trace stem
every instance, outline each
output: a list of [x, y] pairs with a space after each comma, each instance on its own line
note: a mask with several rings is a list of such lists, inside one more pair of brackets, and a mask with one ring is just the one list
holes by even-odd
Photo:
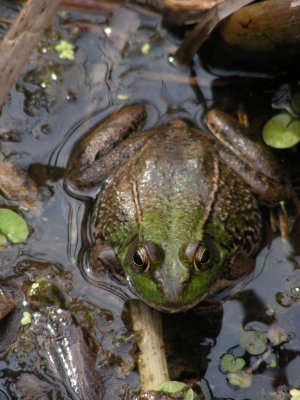
[[141, 391], [145, 392], [154, 389], [164, 382], [169, 380], [168, 368], [165, 354], [162, 333], [162, 325], [161, 314], [157, 311], [151, 308], [141, 301], [131, 301], [130, 306], [133, 328], [137, 335], [137, 340], [140, 351], [138, 359], [138, 364], [141, 386]]
[[0, 96], [0, 108], [1, 110], [12, 88], [16, 82], [22, 69], [28, 60], [31, 53], [41, 39], [45, 30], [50, 23], [60, 3], [60, 0], [28, 0], [2, 41], [0, 47], [0, 85], [1, 89]]

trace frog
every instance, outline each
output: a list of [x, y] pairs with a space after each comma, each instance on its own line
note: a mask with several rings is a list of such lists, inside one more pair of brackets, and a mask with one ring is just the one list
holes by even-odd
[[259, 249], [262, 238], [262, 224], [261, 203], [272, 205], [289, 197], [291, 189], [287, 180], [282, 174], [278, 161], [270, 149], [248, 135], [247, 129], [234, 118], [220, 110], [212, 109], [207, 112], [204, 119], [207, 129], [202, 130], [185, 120], [172, 120], [161, 126], [141, 131], [147, 117], [145, 105], [131, 104], [116, 111], [76, 143], [68, 163], [66, 179], [68, 190], [73, 191], [87, 192], [96, 187], [101, 187], [91, 211], [90, 230], [93, 241], [93, 261], [97, 263], [99, 271], [108, 269], [122, 275], [126, 283], [135, 295], [150, 306], [160, 311], [172, 313], [185, 311], [252, 272], [255, 264], [253, 257]]

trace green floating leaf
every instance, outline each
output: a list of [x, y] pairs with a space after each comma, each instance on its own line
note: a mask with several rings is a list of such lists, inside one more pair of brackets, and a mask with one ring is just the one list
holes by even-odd
[[270, 146], [275, 148], [282, 149], [289, 148], [295, 146], [300, 140], [300, 120], [295, 119], [289, 114], [283, 112], [272, 117], [265, 125], [263, 129], [263, 138], [266, 143]]
[[248, 353], [254, 355], [258, 355], [262, 353], [266, 350], [267, 342], [267, 338], [265, 334], [261, 332], [253, 330], [249, 331], [247, 331], [242, 333], [239, 340], [239, 345], [245, 349]]
[[228, 376], [229, 383], [232, 385], [237, 386], [241, 388], [248, 388], [251, 386], [252, 380], [252, 373], [248, 371], [238, 371], [240, 372], [233, 373], [229, 373]]
[[176, 381], [166, 381], [160, 385], [154, 390], [159, 391], [170, 394], [173, 393], [177, 393], [183, 391], [186, 387], [187, 385], [184, 383]]
[[300, 390], [296, 389], [292, 389], [290, 390], [291, 400], [300, 400]]
[[0, 233], [0, 246], [5, 246], [7, 244], [7, 240], [5, 236], [4, 235]]
[[245, 360], [242, 358], [236, 358], [236, 360], [232, 354], [225, 354], [221, 359], [220, 367], [226, 372], [235, 372], [241, 370], [245, 365]]
[[9, 209], [4, 208], [0, 208], [0, 233], [12, 242], [17, 243], [24, 242], [27, 238], [29, 233], [28, 226], [26, 222], [20, 215], [13, 211]]

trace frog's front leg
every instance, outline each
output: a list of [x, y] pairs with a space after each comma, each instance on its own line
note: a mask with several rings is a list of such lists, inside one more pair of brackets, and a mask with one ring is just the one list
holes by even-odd
[[272, 204], [288, 198], [292, 196], [292, 190], [284, 175], [274, 154], [262, 141], [254, 140], [249, 134], [248, 129], [232, 117], [221, 111], [213, 109], [206, 114], [205, 121], [209, 129], [216, 139], [216, 147], [219, 157], [235, 171], [251, 188], [254, 193], [258, 194], [261, 200]]
[[[145, 140], [139, 135], [131, 135], [137, 132], [143, 125], [146, 118], [146, 114], [145, 107], [140, 104], [135, 104], [123, 108], [113, 114], [80, 140], [75, 146], [70, 158], [67, 168], [67, 182], [71, 189], [87, 189], [100, 183], [118, 167], [128, 160], [142, 145]], [[123, 140], [125, 141], [122, 145], [118, 144]]]

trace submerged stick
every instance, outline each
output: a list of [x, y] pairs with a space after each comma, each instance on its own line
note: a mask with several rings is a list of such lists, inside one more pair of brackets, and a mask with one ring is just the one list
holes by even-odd
[[1, 110], [13, 86], [16, 82], [22, 69], [28, 60], [31, 53], [41, 39], [44, 32], [50, 23], [58, 8], [61, 0], [28, 0], [0, 44], [0, 85], [1, 89], [0, 96], [0, 108]]
[[161, 314], [157, 311], [151, 308], [141, 301], [131, 301], [130, 306], [133, 328], [137, 335], [137, 339], [140, 352], [138, 359], [138, 364], [141, 386], [141, 391], [145, 392], [157, 388], [162, 383], [169, 380], [168, 368], [165, 354], [162, 333], [162, 325]]

